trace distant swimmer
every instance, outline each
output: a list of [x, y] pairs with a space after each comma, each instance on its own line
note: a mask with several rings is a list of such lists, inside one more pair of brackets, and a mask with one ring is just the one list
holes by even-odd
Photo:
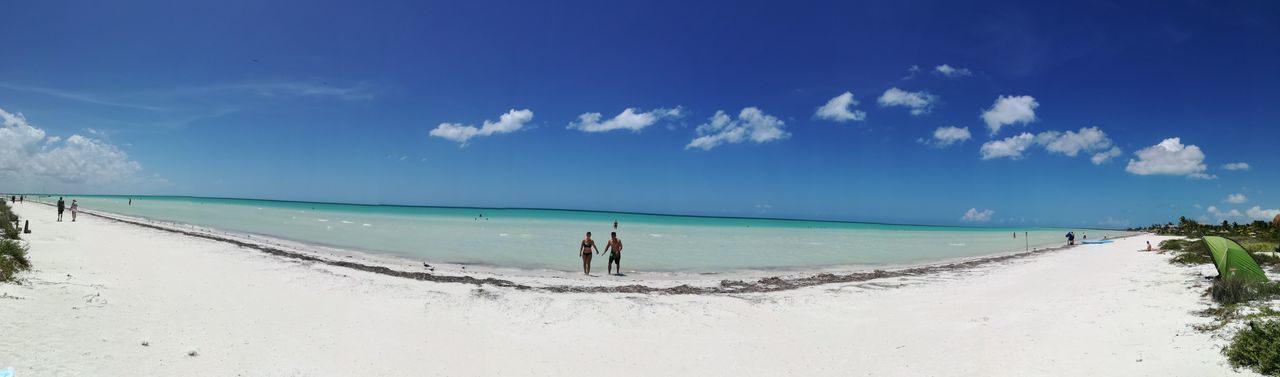
[[608, 242], [605, 251], [610, 253], [607, 263], [607, 268], [609, 273], [613, 274], [613, 266], [617, 265], [617, 275], [621, 275], [620, 260], [623, 247], [622, 242], [617, 237], [617, 232], [611, 232], [611, 238]]
[[591, 232], [587, 232], [585, 239], [581, 241], [579, 253], [583, 261], [583, 269], [585, 275], [590, 275], [592, 252], [600, 252], [591, 238]]

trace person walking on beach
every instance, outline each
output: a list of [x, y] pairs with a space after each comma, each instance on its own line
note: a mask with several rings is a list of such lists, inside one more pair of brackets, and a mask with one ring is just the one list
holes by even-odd
[[69, 207], [72, 217], [72, 222], [75, 222], [77, 217], [78, 211], [78, 207], [77, 200], [73, 200], [72, 205], [71, 203], [70, 209]]
[[605, 251], [610, 253], [607, 263], [607, 268], [610, 274], [613, 274], [613, 266], [617, 266], [617, 275], [621, 275], [620, 260], [621, 255], [620, 254], [623, 247], [621, 241], [617, 237], [616, 232], [611, 232], [611, 238], [607, 243]]
[[581, 241], [579, 253], [583, 261], [583, 270], [585, 275], [590, 275], [592, 252], [600, 252], [591, 238], [591, 232], [587, 232], [585, 239]]
[[56, 204], [57, 210], [57, 221], [61, 223], [63, 215], [65, 208], [65, 203], [62, 197], [60, 197]]
[[1074, 238], [1075, 240], [1074, 232], [1070, 232], [1066, 234], [1067, 241], [1068, 239], [1068, 244], [1069, 246], [1074, 245]]
[[616, 230], [617, 230], [618, 226], [618, 222], [615, 218], [615, 221], [613, 223], [613, 229]]

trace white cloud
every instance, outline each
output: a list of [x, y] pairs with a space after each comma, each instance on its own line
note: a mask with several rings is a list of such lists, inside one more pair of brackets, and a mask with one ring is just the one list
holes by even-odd
[[908, 68], [907, 72], [908, 72], [907, 76], [903, 77], [903, 80], [910, 80], [918, 76], [922, 69], [917, 65], [913, 65]]
[[1235, 209], [1228, 211], [1224, 211], [1215, 206], [1209, 206], [1206, 210], [1214, 221], [1218, 222], [1231, 219], [1232, 218], [1238, 218], [1244, 216], [1239, 210]]
[[1250, 164], [1243, 162], [1238, 162], [1234, 163], [1229, 163], [1222, 166], [1222, 168], [1226, 170], [1237, 171], [1246, 171], [1251, 169]]
[[1021, 159], [1025, 151], [1034, 145], [1042, 146], [1045, 150], [1051, 153], [1057, 153], [1072, 157], [1078, 156], [1082, 153], [1092, 154], [1091, 162], [1096, 165], [1102, 164], [1123, 153], [1106, 134], [1097, 127], [1084, 127], [1076, 131], [1047, 131], [1036, 134], [1025, 133], [1000, 140], [989, 141], [983, 145], [981, 152], [984, 159], [989, 159], [1005, 157], [1013, 159]]
[[983, 160], [1007, 157], [1015, 160], [1023, 158], [1024, 151], [1035, 143], [1035, 136], [1030, 133], [1024, 133], [1018, 135], [1009, 137], [1002, 140], [994, 140], [984, 143], [981, 147], [980, 152]]
[[1024, 95], [1022, 96], [999, 96], [990, 108], [983, 112], [981, 116], [993, 135], [997, 134], [1003, 126], [1017, 124], [1027, 124], [1036, 120], [1035, 110], [1040, 105], [1033, 97]]
[[685, 149], [696, 148], [708, 150], [725, 143], [733, 144], [749, 141], [757, 143], [762, 143], [789, 138], [790, 134], [783, 129], [786, 123], [775, 117], [764, 113], [756, 107], [748, 107], [741, 110], [737, 119], [733, 119], [721, 110], [709, 119], [709, 122], [698, 126], [696, 132], [698, 136], [687, 145]]
[[1237, 204], [1241, 204], [1247, 202], [1247, 196], [1241, 193], [1233, 194], [1228, 195], [1224, 201], [1228, 203]]
[[948, 64], [943, 64], [936, 67], [935, 68], [934, 72], [943, 76], [953, 78], [971, 76], [972, 72], [968, 69], [963, 68], [953, 67]]
[[1044, 146], [1047, 151], [1054, 153], [1060, 153], [1070, 157], [1075, 157], [1081, 152], [1092, 153], [1091, 162], [1096, 165], [1104, 163], [1121, 154], [1121, 151], [1105, 133], [1096, 127], [1084, 127], [1077, 131], [1069, 131], [1064, 132], [1052, 131], [1043, 132], [1037, 135], [1037, 143]]
[[1139, 175], [1178, 175], [1202, 179], [1217, 178], [1204, 172], [1208, 167], [1203, 163], [1205, 156], [1196, 145], [1183, 145], [1177, 137], [1166, 139], [1156, 145], [1142, 149], [1136, 152], [1137, 160], [1130, 159], [1126, 168], [1128, 172]]
[[130, 159], [126, 153], [117, 147], [104, 141], [74, 134], [66, 138], [48, 135], [42, 129], [32, 126], [21, 113], [9, 113], [0, 108], [0, 177], [0, 181], [16, 182], [30, 186], [22, 188], [29, 190], [44, 188], [43, 184], [51, 184], [58, 189], [90, 189], [101, 192], [111, 190], [103, 185], [129, 184], [141, 180], [136, 174], [142, 170], [141, 164]]
[[963, 128], [949, 126], [947, 127], [939, 127], [934, 131], [930, 140], [925, 140], [921, 139], [920, 142], [939, 147], [945, 147], [957, 143], [963, 142], [971, 139], [971, 134], [967, 127]]
[[1079, 152], [1084, 151], [1088, 152], [1107, 149], [1113, 145], [1112, 141], [1107, 137], [1105, 133], [1096, 127], [1083, 127], [1078, 132], [1069, 130], [1063, 133], [1055, 131], [1049, 131], [1039, 134], [1046, 139], [1042, 143], [1047, 151], [1059, 153], [1072, 157], [1076, 156]]
[[569, 123], [567, 129], [576, 129], [585, 132], [604, 132], [616, 130], [627, 130], [638, 132], [664, 119], [675, 119], [683, 116], [683, 108], [678, 107], [669, 109], [661, 108], [646, 112], [638, 112], [633, 108], [627, 108], [615, 117], [601, 122], [602, 114], [598, 113], [585, 113], [580, 115], [578, 121]]
[[1111, 149], [1104, 151], [1096, 153], [1091, 157], [1091, 162], [1096, 165], [1099, 165], [1109, 161], [1113, 158], [1121, 155], [1123, 153], [1119, 147], [1112, 147]]
[[1246, 211], [1246, 214], [1249, 219], [1269, 221], [1280, 215], [1280, 209], [1263, 209], [1259, 206], [1254, 206]]
[[960, 220], [968, 222], [987, 222], [993, 217], [994, 211], [989, 209], [985, 209], [979, 212], [976, 208], [972, 208], [967, 211], [963, 215]]
[[910, 108], [911, 115], [920, 115], [929, 113], [938, 100], [937, 96], [931, 94], [926, 91], [911, 92], [894, 87], [887, 90], [879, 97], [877, 101], [880, 107], [900, 106]]
[[478, 128], [474, 126], [452, 123], [442, 123], [430, 132], [430, 136], [441, 138], [459, 143], [463, 146], [467, 145], [469, 140], [474, 137], [514, 132], [519, 130], [533, 118], [533, 112], [527, 109], [519, 110], [513, 109], [500, 116], [498, 123], [485, 120], [482, 126]]
[[831, 99], [827, 103], [816, 110], [814, 116], [818, 118], [830, 120], [838, 122], [857, 121], [861, 121], [865, 120], [866, 115], [865, 111], [853, 109], [852, 107], [859, 104], [851, 92], [846, 91], [842, 94]]

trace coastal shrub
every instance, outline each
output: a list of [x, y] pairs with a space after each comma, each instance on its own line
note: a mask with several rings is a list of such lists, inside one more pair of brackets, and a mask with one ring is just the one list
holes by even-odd
[[1246, 367], [1265, 375], [1280, 376], [1280, 321], [1251, 321], [1246, 328], [1242, 329], [1236, 334], [1231, 343], [1224, 349], [1224, 353], [1233, 367]]
[[1161, 250], [1174, 251], [1183, 250], [1183, 241], [1176, 239], [1171, 239], [1169, 240], [1162, 241], [1159, 243], [1159, 247]]
[[27, 248], [16, 241], [12, 240], [0, 240], [0, 282], [4, 282], [11, 281], [18, 272], [30, 269], [31, 265], [27, 255]]
[[6, 203], [0, 202], [0, 237], [11, 239], [18, 239], [20, 235], [20, 230], [14, 223], [17, 217]]
[[1249, 282], [1242, 279], [1237, 279], [1227, 278], [1225, 279], [1217, 279], [1209, 289], [1209, 295], [1214, 301], [1226, 306], [1256, 300], [1269, 298], [1275, 296], [1280, 296], [1280, 283], [1274, 282]]

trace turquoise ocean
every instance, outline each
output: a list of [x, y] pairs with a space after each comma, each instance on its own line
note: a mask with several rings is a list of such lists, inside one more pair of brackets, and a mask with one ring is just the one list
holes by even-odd
[[1063, 245], [1067, 231], [1092, 238], [1114, 237], [1129, 234], [1123, 231], [1093, 229], [958, 227], [771, 219], [683, 216], [566, 210], [461, 208], [345, 204], [191, 197], [136, 197], [108, 196], [67, 196], [67, 202], [78, 199], [81, 208], [155, 220], [183, 223], [220, 230], [435, 262], [478, 264], [514, 268], [574, 271], [582, 266], [576, 255], [579, 242], [589, 230], [602, 249], [615, 220], [619, 222], [618, 233], [624, 244], [623, 263], [624, 270], [663, 272], [724, 272], [750, 270], [801, 270], [853, 266], [867, 267], [914, 264]]

